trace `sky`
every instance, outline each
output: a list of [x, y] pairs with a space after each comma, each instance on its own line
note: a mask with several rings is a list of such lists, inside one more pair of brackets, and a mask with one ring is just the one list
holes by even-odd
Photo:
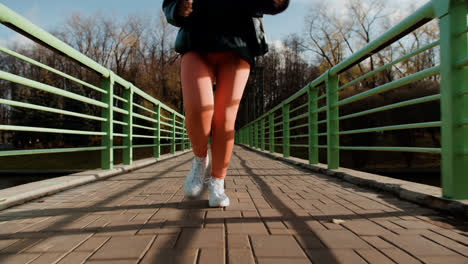
[[[97, 12], [102, 12], [105, 16], [124, 17], [130, 14], [138, 14], [145, 15], [158, 14], [162, 4], [162, 0], [134, 0], [132, 1], [124, 0], [18, 0], [1, 0], [0, 3], [26, 18], [42, 28], [49, 31], [59, 28], [63, 23], [72, 13], [77, 11], [84, 14], [93, 14]], [[315, 3], [322, 0], [292, 0], [289, 8], [284, 12], [275, 16], [265, 16], [264, 20], [267, 33], [267, 39], [272, 42], [284, 39], [289, 34], [303, 32], [304, 26], [304, 19]], [[393, 0], [391, 6], [394, 14], [400, 14], [404, 17], [409, 9], [410, 4], [417, 8], [430, 0]], [[0, 24], [0, 45], [3, 46], [12, 41], [22, 41], [22, 37], [6, 27]], [[325, 0], [332, 9], [339, 10], [344, 8], [346, 0]]]

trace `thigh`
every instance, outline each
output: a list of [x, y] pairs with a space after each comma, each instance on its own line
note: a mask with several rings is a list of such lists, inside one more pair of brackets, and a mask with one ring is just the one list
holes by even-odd
[[214, 118], [221, 119], [235, 119], [237, 112], [250, 72], [250, 64], [235, 53], [223, 53], [217, 58], [216, 79], [216, 89], [214, 97], [214, 101], [215, 109]]
[[213, 110], [214, 106], [213, 95], [213, 81], [215, 77], [214, 68], [204, 56], [196, 52], [189, 52], [183, 55], [181, 63], [181, 81], [185, 112], [190, 115], [194, 111], [202, 111]]

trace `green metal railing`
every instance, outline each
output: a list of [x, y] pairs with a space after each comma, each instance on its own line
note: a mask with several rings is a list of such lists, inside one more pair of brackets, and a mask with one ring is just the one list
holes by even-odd
[[[237, 144], [245, 144], [259, 149], [258, 138], [262, 149], [265, 144], [265, 132], [263, 124], [268, 121], [269, 151], [274, 152], [275, 146], [282, 146], [283, 155], [287, 158], [290, 154], [290, 147], [299, 147], [308, 148], [309, 164], [318, 164], [318, 149], [326, 149], [328, 169], [338, 169], [340, 161], [339, 150], [395, 151], [433, 153], [441, 153], [443, 197], [450, 199], [468, 199], [468, 66], [468, 26], [467, 22], [468, 2], [461, 0], [432, 0], [378, 38], [331, 69], [283, 102], [237, 131], [235, 139]], [[439, 19], [440, 33], [440, 40], [364, 75], [339, 87], [338, 79], [340, 75], [377, 52], [397, 41], [433, 19]], [[347, 131], [340, 131], [339, 122], [342, 120], [421, 103], [441, 100], [441, 121], [378, 127]], [[382, 131], [388, 131], [431, 127], [441, 127], [441, 148], [401, 147], [340, 146], [339, 140], [341, 135]], [[440, 65], [416, 73], [341, 100], [338, 98], [339, 91], [372, 76], [385, 69], [436, 46], [440, 46]], [[344, 116], [339, 116], [340, 107], [414, 82], [440, 73], [441, 85], [440, 94], [396, 103]], [[307, 126], [308, 134], [293, 136], [297, 138], [308, 138], [308, 144], [290, 144], [290, 131]], [[290, 110], [291, 103], [302, 96], [307, 96], [307, 103]], [[290, 127], [291, 122], [302, 119], [308, 122], [294, 127]], [[318, 97], [318, 88], [324, 85], [327, 93]], [[326, 124], [326, 133], [318, 133], [319, 124]], [[327, 145], [319, 145], [319, 137], [327, 137]], [[307, 107], [306, 111], [293, 117], [290, 114]], [[318, 120], [319, 113], [326, 112], [326, 120]], [[282, 137], [276, 136], [278, 131], [277, 125], [282, 127]], [[325, 105], [319, 108], [317, 103], [321, 100], [326, 100]], [[258, 124], [263, 125], [259, 134]], [[274, 144], [281, 138], [282, 144]]]
[[[30, 64], [54, 73], [76, 83], [99, 92], [101, 96], [100, 100], [86, 97], [55, 87], [0, 70], [0, 79], [68, 98], [81, 102], [99, 107], [101, 111], [101, 117], [81, 113], [4, 99], [0, 99], [0, 104], [59, 114], [100, 121], [101, 125], [101, 131], [87, 131], [63, 129], [8, 125], [0, 125], [0, 130], [20, 131], [80, 135], [88, 135], [101, 136], [101, 146], [93, 147], [14, 150], [0, 151], [0, 157], [7, 156], [101, 150], [101, 169], [112, 169], [114, 164], [113, 151], [118, 148], [123, 150], [123, 163], [128, 166], [133, 161], [133, 148], [154, 147], [154, 157], [159, 157], [161, 153], [161, 146], [170, 146], [170, 153], [175, 154], [177, 144], [181, 146], [181, 150], [190, 149], [190, 146], [185, 129], [185, 117], [149, 95], [114, 73], [35, 25], [6, 7], [0, 3], [0, 22], [27, 37], [58, 53], [62, 54], [83, 67], [93, 71], [102, 76], [101, 87], [97, 87], [4, 47], [0, 47], [0, 52], [7, 54]], [[133, 138], [153, 139], [153, 144], [133, 145]], [[135, 102], [133, 95], [137, 95], [153, 106], [152, 110]], [[147, 131], [153, 131], [154, 135], [142, 135], [134, 134], [134, 128], [143, 129]], [[117, 84], [123, 87], [123, 97], [117, 96], [114, 92]], [[122, 137], [122, 146], [113, 146], [114, 137]], [[123, 121], [114, 120], [114, 112], [123, 114]], [[153, 126], [144, 126], [136, 123], [136, 120], [150, 122]], [[122, 126], [122, 133], [114, 133], [114, 125]], [[115, 105], [118, 101], [123, 103], [122, 109]], [[137, 113], [136, 108], [148, 114], [146, 115]], [[162, 110], [170, 114], [170, 117], [164, 116]], [[162, 139], [170, 143], [163, 144]]]

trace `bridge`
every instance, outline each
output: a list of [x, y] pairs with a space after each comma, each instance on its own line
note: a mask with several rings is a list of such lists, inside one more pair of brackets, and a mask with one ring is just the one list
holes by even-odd
[[[99, 146], [86, 147], [49, 148], [0, 151], [0, 158], [49, 153], [79, 153], [100, 152], [100, 168], [0, 190], [0, 263], [312, 263], [468, 263], [468, 257], [468, 182], [467, 83], [468, 47], [467, 2], [459, 0], [448, 1], [432, 0], [368, 45], [328, 71], [280, 104], [236, 132], [234, 149], [226, 181], [226, 189], [232, 204], [226, 208], [209, 208], [206, 193], [198, 200], [184, 200], [182, 186], [193, 156], [184, 126], [184, 116], [111, 71], [87, 57], [6, 7], [0, 4], [0, 22], [101, 77], [101, 87], [94, 85], [1, 46], [0, 51], [27, 64], [44, 69], [93, 91], [100, 95], [92, 98], [5, 71], [0, 71], [1, 80], [91, 105], [99, 109], [100, 116], [1, 98], [0, 105], [52, 113], [100, 122], [101, 131], [37, 127], [0, 124], [0, 130], [42, 133], [100, 136]], [[442, 188], [394, 179], [340, 167], [340, 150], [393, 151], [440, 153], [442, 168]], [[433, 19], [439, 19], [440, 40], [379, 68], [346, 84], [339, 83], [339, 75]], [[369, 128], [349, 131], [340, 130], [340, 120], [430, 101], [441, 101], [441, 121]], [[397, 146], [392, 147], [340, 146], [340, 135], [411, 129], [440, 126], [442, 141], [440, 148]], [[338, 93], [346, 87], [433, 47], [440, 48], [440, 65], [435, 66], [341, 100]], [[341, 116], [339, 110], [341, 106], [435, 75], [440, 75], [441, 94], [390, 104], [386, 106]], [[151, 148], [153, 158], [133, 160], [134, 148]], [[308, 160], [291, 156], [291, 148], [306, 148]], [[115, 164], [114, 150], [122, 150], [122, 164]], [[327, 164], [319, 163], [319, 150], [326, 150]], [[133, 144], [138, 139], [148, 139], [152, 144]], [[306, 139], [306, 143], [294, 144], [291, 139]], [[326, 124], [326, 131], [319, 133], [318, 126]], [[325, 95], [317, 94], [320, 87], [325, 87]], [[319, 145], [320, 137], [326, 138], [326, 145]], [[121, 138], [122, 145], [114, 145], [115, 138]], [[318, 120], [319, 113], [326, 113], [326, 119]]]

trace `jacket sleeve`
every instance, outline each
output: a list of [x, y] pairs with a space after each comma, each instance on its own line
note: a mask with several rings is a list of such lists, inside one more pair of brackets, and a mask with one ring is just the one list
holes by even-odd
[[166, 17], [166, 20], [171, 24], [177, 27], [182, 27], [185, 22], [186, 18], [182, 17], [177, 14], [177, 9], [178, 5], [181, 0], [164, 0], [163, 3], [163, 11]]

